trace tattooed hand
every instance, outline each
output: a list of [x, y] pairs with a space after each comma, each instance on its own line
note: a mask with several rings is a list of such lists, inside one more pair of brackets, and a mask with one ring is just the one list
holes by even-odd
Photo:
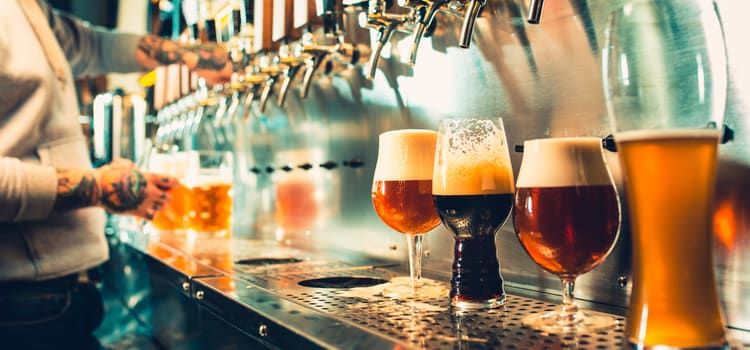
[[169, 199], [168, 191], [179, 184], [176, 178], [142, 171], [126, 160], [117, 160], [108, 165], [95, 169], [82, 170], [78, 169], [73, 170], [69, 169], [58, 170], [58, 192], [55, 204], [55, 211], [61, 211], [91, 206], [99, 206], [112, 213], [137, 216], [151, 219], [155, 214]]
[[206, 43], [195, 45], [183, 44], [151, 35], [145, 35], [139, 42], [136, 55], [139, 62], [144, 68], [152, 69], [162, 65], [177, 63], [185, 64], [190, 69], [206, 80], [209, 85], [228, 82], [232, 73], [232, 65], [229, 59], [228, 51], [222, 46], [212, 43]]

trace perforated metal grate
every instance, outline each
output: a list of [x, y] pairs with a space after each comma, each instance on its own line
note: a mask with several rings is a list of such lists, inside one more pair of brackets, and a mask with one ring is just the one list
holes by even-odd
[[452, 312], [447, 298], [418, 298], [407, 300], [397, 300], [368, 293], [363, 291], [325, 289], [286, 295], [291, 299], [324, 312], [335, 315], [369, 330], [415, 347], [429, 349], [456, 349], [475, 348], [498, 349], [610, 349], [623, 347], [623, 318], [618, 318], [619, 324], [614, 329], [592, 334], [568, 335], [545, 334], [522, 325], [521, 318], [527, 314], [552, 310], [555, 306], [554, 304], [515, 295], [508, 295], [504, 307], [487, 311], [460, 313]]

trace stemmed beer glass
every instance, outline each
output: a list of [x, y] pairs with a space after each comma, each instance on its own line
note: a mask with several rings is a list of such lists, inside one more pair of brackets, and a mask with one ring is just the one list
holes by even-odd
[[372, 198], [374, 208], [381, 220], [390, 227], [406, 236], [409, 258], [410, 281], [407, 286], [395, 280], [383, 290], [383, 294], [395, 298], [406, 298], [414, 296], [423, 285], [421, 276], [422, 246], [423, 235], [439, 225], [440, 221], [434, 206], [432, 196], [432, 174], [437, 132], [432, 130], [410, 129], [388, 131], [380, 134], [377, 161], [373, 179]]
[[452, 233], [455, 239], [450, 295], [451, 305], [459, 309], [481, 309], [494, 308], [503, 305], [505, 298], [503, 280], [500, 274], [495, 242], [496, 232], [506, 221], [511, 210], [514, 187], [514, 178], [502, 118], [490, 119], [445, 119], [440, 121], [439, 127], [432, 186], [435, 205], [443, 223]]
[[576, 277], [602, 263], [613, 247], [619, 234], [620, 220], [620, 203], [614, 182], [606, 165], [602, 149], [602, 139], [594, 137], [567, 137], [524, 141], [524, 152], [516, 186], [513, 215], [513, 223], [518, 239], [529, 256], [541, 267], [559, 277], [562, 283], [562, 304], [552, 312], [527, 315], [521, 320], [525, 325], [551, 333], [559, 333], [595, 331], [616, 325], [614, 317], [598, 314], [585, 313], [576, 307], [573, 292]]
[[712, 254], [711, 218], [719, 144], [726, 100], [727, 70], [722, 28], [713, 1], [683, 0], [641, 0], [627, 2], [609, 15], [605, 33], [605, 43], [602, 57], [604, 93], [624, 174], [630, 215], [632, 223], [633, 281], [627, 318], [626, 335], [630, 344], [636, 348], [707, 349], [728, 348], [714, 274]]

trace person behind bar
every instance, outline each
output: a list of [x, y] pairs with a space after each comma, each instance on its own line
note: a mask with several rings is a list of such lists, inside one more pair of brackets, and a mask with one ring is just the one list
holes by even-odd
[[103, 319], [103, 305], [96, 285], [87, 280], [87, 272], [108, 260], [108, 249], [104, 234], [105, 212], [149, 218], [168, 200], [168, 191], [178, 183], [176, 179], [142, 171], [125, 159], [95, 169], [91, 167], [86, 141], [78, 122], [79, 114], [74, 78], [104, 73], [146, 71], [163, 64], [183, 63], [212, 84], [228, 81], [232, 71], [226, 50], [217, 45], [183, 45], [154, 36], [113, 31], [93, 26], [69, 15], [58, 12], [40, 0], [1, 0], [0, 5], [0, 348], [31, 348], [80, 349], [101, 347], [92, 335]]

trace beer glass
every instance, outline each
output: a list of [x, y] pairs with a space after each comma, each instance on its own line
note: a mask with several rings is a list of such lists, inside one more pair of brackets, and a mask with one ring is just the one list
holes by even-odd
[[[170, 201], [160, 209], [146, 227], [146, 232], [159, 232], [168, 231], [178, 233], [184, 233], [187, 227], [188, 209], [190, 197], [188, 188], [182, 182], [177, 186], [169, 191]], [[185, 172], [187, 164], [187, 154], [184, 152], [161, 152], [154, 149], [150, 154], [147, 163], [146, 169], [152, 172], [173, 176], [182, 181], [184, 180]]]
[[500, 273], [495, 241], [496, 232], [507, 220], [512, 206], [514, 187], [514, 178], [502, 118], [490, 119], [446, 119], [440, 120], [433, 175], [432, 192], [437, 210], [444, 225], [455, 237], [450, 294], [451, 305], [459, 309], [481, 309], [494, 308], [503, 305], [505, 298], [503, 280]]
[[233, 160], [232, 153], [224, 151], [189, 151], [188, 156], [188, 165], [184, 182], [190, 193], [189, 210], [187, 227], [188, 233], [214, 237], [227, 236], [231, 233], [233, 172]]
[[406, 129], [389, 131], [380, 134], [377, 161], [373, 179], [372, 198], [374, 209], [381, 220], [390, 227], [406, 236], [408, 251], [410, 276], [409, 285], [405, 286], [394, 279], [391, 285], [385, 288], [383, 294], [395, 298], [412, 296], [423, 287], [421, 275], [422, 243], [424, 234], [436, 227], [440, 222], [432, 200], [432, 173], [435, 150], [436, 131], [431, 130]]
[[581, 311], [577, 308], [574, 298], [574, 284], [578, 276], [589, 271], [604, 261], [616, 242], [620, 225], [620, 201], [602, 151], [602, 139], [595, 137], [568, 137], [530, 140], [524, 142], [524, 151], [514, 197], [513, 222], [516, 234], [523, 248], [538, 265], [559, 277], [562, 284], [562, 303], [554, 311], [528, 315], [521, 320], [523, 324], [549, 333], [592, 332], [614, 326], [616, 322], [612, 316]]
[[727, 83], [726, 58], [721, 25], [712, 1], [692, 1], [643, 0], [625, 3], [608, 16], [602, 57], [604, 93], [625, 178], [625, 185], [632, 224], [632, 287], [625, 334], [630, 344], [637, 348], [716, 349], [728, 346], [718, 297], [712, 259], [711, 216], [717, 164], [717, 151], [724, 115]]

